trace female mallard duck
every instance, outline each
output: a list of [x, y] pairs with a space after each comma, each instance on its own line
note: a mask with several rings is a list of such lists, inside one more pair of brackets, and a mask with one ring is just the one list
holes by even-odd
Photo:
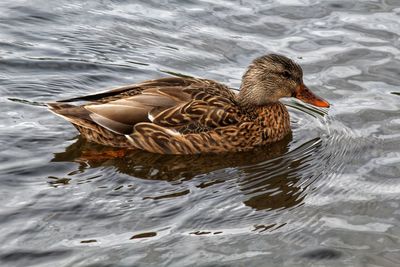
[[[288, 110], [278, 99], [285, 97], [294, 97], [319, 107], [329, 107], [329, 103], [312, 93], [303, 83], [303, 75], [301, 67], [291, 60], [281, 55], [270, 54], [255, 59], [244, 74], [240, 92], [236, 94], [223, 84], [206, 79], [173, 77], [147, 81], [114, 89], [110, 91], [60, 101], [48, 104], [51, 110], [72, 123], [84, 137], [93, 142], [110, 146], [145, 150], [151, 152], [165, 154], [177, 154], [214, 153], [251, 150], [250, 149], [283, 139], [291, 130]], [[70, 105], [65, 102], [88, 101], [85, 105]]]

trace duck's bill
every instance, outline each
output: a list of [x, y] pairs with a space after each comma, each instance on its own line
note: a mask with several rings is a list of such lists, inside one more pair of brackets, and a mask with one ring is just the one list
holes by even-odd
[[303, 84], [297, 88], [295, 95], [296, 98], [306, 103], [308, 103], [318, 107], [321, 107], [328, 108], [330, 105], [327, 101], [318, 96], [313, 93]]

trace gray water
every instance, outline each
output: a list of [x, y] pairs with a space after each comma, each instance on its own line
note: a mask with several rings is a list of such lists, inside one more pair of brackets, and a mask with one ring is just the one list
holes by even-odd
[[[400, 52], [400, 2], [395, 0], [367, 1], [278, 0], [274, 1], [93, 1], [2, 0], [0, 7], [0, 266], [400, 266]], [[281, 53], [294, 59], [304, 68], [305, 84], [332, 104], [329, 110], [316, 109], [292, 99], [283, 100], [290, 110], [293, 135], [279, 143], [247, 153], [180, 157], [155, 155], [138, 151], [123, 157], [107, 158], [107, 148], [85, 142], [70, 124], [48, 112], [42, 103], [96, 92], [118, 86], [178, 73], [218, 80], [234, 88], [239, 88], [242, 73], [253, 58], [270, 52]]]

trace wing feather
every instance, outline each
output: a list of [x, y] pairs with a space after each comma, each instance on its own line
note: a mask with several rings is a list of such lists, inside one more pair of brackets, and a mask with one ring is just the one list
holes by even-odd
[[223, 103], [217, 101], [213, 102], [208, 102], [197, 100], [192, 100], [191, 102], [182, 104], [162, 111], [154, 110], [150, 112], [153, 119], [152, 122], [161, 126], [170, 127], [176, 127], [194, 123], [202, 125], [208, 128], [214, 128], [234, 124], [240, 120], [238, 108], [231, 104]]
[[89, 115], [93, 122], [94, 122], [110, 131], [111, 131], [117, 134], [127, 134], [132, 133], [133, 127], [132, 125], [127, 124], [118, 122], [114, 120], [107, 118], [95, 113], [92, 113]]

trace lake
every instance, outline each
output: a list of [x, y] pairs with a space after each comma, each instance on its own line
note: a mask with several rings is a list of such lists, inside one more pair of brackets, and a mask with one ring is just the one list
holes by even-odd
[[[400, 266], [400, 2], [393, 0], [345, 1], [336, 0], [202, 1], [151, 1], [4, 0], [0, 4], [0, 266], [315, 266]], [[295, 60], [303, 67], [305, 85], [332, 104], [329, 109], [318, 109], [293, 99], [283, 100], [290, 112], [293, 133], [281, 142], [249, 152], [218, 155], [169, 156], [136, 151], [120, 157], [107, 157], [108, 148], [85, 141], [69, 123], [49, 112], [43, 103], [97, 92], [119, 86], [179, 74], [218, 80], [234, 88], [239, 88], [243, 72], [254, 58], [270, 52], [283, 54]]]

